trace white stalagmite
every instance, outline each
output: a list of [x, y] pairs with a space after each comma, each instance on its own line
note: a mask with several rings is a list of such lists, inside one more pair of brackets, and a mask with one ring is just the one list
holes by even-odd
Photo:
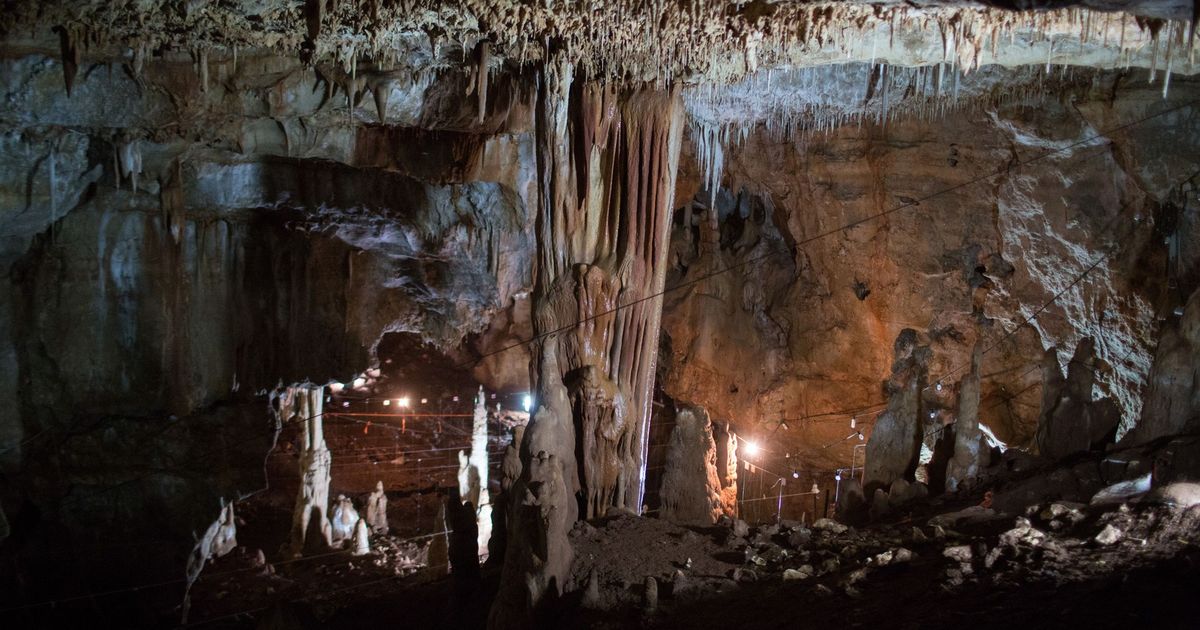
[[299, 462], [301, 482], [293, 517], [292, 536], [292, 551], [296, 556], [303, 553], [309, 523], [315, 518], [326, 547], [332, 545], [330, 523], [328, 517], [331, 456], [323, 436], [323, 388], [309, 384], [289, 387], [280, 402], [283, 422], [294, 422], [300, 424], [301, 437]]
[[378, 481], [374, 492], [369, 496], [368, 500], [366, 522], [372, 531], [379, 534], [387, 534], [390, 529], [387, 518], [387, 498], [382, 481]]
[[343, 495], [339, 495], [332, 511], [331, 525], [332, 529], [332, 541], [335, 545], [352, 539], [356, 525], [361, 519], [351, 500]]
[[461, 500], [470, 503], [476, 511], [479, 556], [487, 556], [492, 527], [491, 518], [492, 510], [488, 488], [488, 452], [487, 413], [483, 388], [480, 387], [475, 406], [472, 432], [471, 451], [469, 456], [462, 451], [458, 452], [459, 460], [458, 481]]
[[487, 412], [484, 400], [484, 393], [481, 386], [477, 397], [473, 421], [472, 446], [469, 462], [478, 474], [472, 477], [473, 485], [471, 495], [473, 499], [472, 503], [477, 513], [479, 556], [487, 556], [492, 527], [492, 510], [488, 487], [488, 447]]
[[222, 508], [218, 517], [207, 529], [204, 535], [198, 539], [188, 559], [185, 571], [186, 577], [186, 584], [182, 610], [182, 622], [186, 624], [190, 603], [190, 589], [199, 577], [206, 563], [214, 557], [223, 557], [237, 547], [236, 532], [236, 520], [232, 502], [226, 505], [222, 500]]
[[354, 548], [353, 555], [360, 556], [370, 553], [369, 537], [368, 532], [368, 528], [366, 520], [360, 518], [356, 523], [354, 527], [353, 540]]

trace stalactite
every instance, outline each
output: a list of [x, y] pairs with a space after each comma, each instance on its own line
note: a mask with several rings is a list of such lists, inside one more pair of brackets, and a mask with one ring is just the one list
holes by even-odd
[[75, 80], [81, 61], [81, 50], [79, 44], [79, 33], [73, 26], [56, 26], [55, 31], [59, 34], [61, 58], [66, 94], [71, 97]]
[[488, 91], [489, 71], [492, 55], [491, 42], [484, 41], [479, 44], [478, 65], [476, 71], [476, 83], [475, 90], [477, 97], [477, 124], [483, 124], [486, 113], [488, 98]]

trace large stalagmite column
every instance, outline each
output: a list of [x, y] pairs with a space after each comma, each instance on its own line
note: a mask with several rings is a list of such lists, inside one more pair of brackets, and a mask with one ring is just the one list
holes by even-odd
[[323, 436], [323, 387], [311, 385], [288, 387], [280, 402], [280, 415], [284, 422], [294, 422], [300, 425], [301, 436], [299, 465], [301, 481], [293, 517], [291, 544], [292, 551], [296, 556], [303, 553], [310, 530], [310, 523], [314, 524], [326, 547], [332, 544], [332, 533], [328, 515], [331, 456]]
[[660, 490], [662, 518], [674, 522], [699, 525], [713, 525], [721, 515], [736, 517], [736, 489], [732, 506], [724, 490], [727, 483], [721, 476], [728, 474], [728, 453], [725, 457], [726, 471], [719, 469], [718, 442], [714, 439], [716, 431], [706, 411], [702, 407], [682, 406], [676, 411], [676, 425], [672, 431], [668, 445], [666, 467]]
[[611, 506], [639, 511], [644, 488], [647, 433], [662, 307], [658, 294], [664, 287], [673, 196], [682, 132], [682, 110], [678, 92], [645, 88], [626, 91], [577, 79], [572, 65], [554, 57], [545, 65], [539, 85], [535, 118], [538, 179], [538, 268], [534, 298], [534, 326], [541, 339], [532, 368], [539, 406], [530, 423], [521, 449], [522, 473], [514, 487], [504, 581], [490, 620], [493, 626], [519, 625], [550, 587], [561, 589], [571, 562], [566, 534], [575, 518], [603, 515]]
[[459, 491], [461, 499], [465, 502], [470, 502], [475, 511], [478, 528], [478, 547], [480, 556], [486, 556], [491, 535], [492, 523], [492, 509], [488, 484], [488, 440], [486, 400], [481, 386], [476, 399], [473, 422], [471, 448], [469, 455], [464, 455], [460, 450]]

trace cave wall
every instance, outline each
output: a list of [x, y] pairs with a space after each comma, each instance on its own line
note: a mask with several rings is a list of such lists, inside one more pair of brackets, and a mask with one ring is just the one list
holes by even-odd
[[[14, 597], [26, 601], [87, 589], [74, 581], [124, 571], [142, 581], [181, 573], [193, 531], [202, 531], [226, 501], [265, 487], [263, 460], [275, 436], [265, 393], [281, 383], [343, 379], [374, 364], [377, 342], [389, 332], [412, 332], [468, 365], [472, 358], [528, 336], [532, 222], [527, 206], [533, 179], [532, 145], [512, 81], [498, 76], [483, 121], [458, 97], [465, 81], [459, 72], [390, 74], [364, 67], [361, 76], [387, 92], [386, 126], [377, 124], [376, 100], [358, 97], [353, 109], [329, 89], [347, 77], [254, 50], [209, 59], [207, 85], [188, 54], [157, 53], [136, 72], [117, 61], [85, 63], [67, 97], [60, 61], [43, 53], [6, 49], [0, 57], [6, 97], [0, 110], [0, 384], [12, 402], [0, 412], [0, 504], [13, 527], [11, 550], [24, 565], [56, 545], [90, 559], [55, 556]], [[473, 372], [488, 388], [528, 389], [528, 354], [518, 350], [490, 358]], [[155, 546], [143, 566], [121, 569], [107, 549], [117, 531]], [[496, 313], [502, 328], [487, 328]]]
[[[704, 279], [666, 297], [663, 328], [670, 346], [662, 387], [675, 400], [706, 406], [715, 418], [732, 420], [741, 435], [775, 431], [778, 459], [788, 452], [828, 476], [851, 461], [850, 417], [862, 428], [883, 409], [892, 342], [904, 327], [919, 331], [931, 342], [930, 385], [945, 378], [944, 388], [925, 390], [922, 401], [938, 426], [954, 420], [958, 382], [967, 375], [974, 344], [985, 345], [979, 421], [1009, 445], [1028, 445], [1037, 425], [1040, 385], [1037, 360], [1044, 348], [1056, 346], [1064, 366], [1080, 339], [1095, 336], [1102, 361], [1095, 394], [1113, 398], [1122, 411], [1122, 433], [1137, 423], [1157, 337], [1167, 279], [1160, 207], [1198, 167], [1195, 141], [1200, 115], [1185, 105], [1198, 87], [1189, 78], [1173, 84], [1169, 98], [1135, 80], [1140, 73], [1107, 73], [1071, 97], [1042, 96], [1023, 104], [963, 107], [931, 122], [900, 118], [885, 125], [849, 125], [809, 136], [760, 128], [732, 138], [724, 148], [725, 169], [713, 217], [694, 133], [685, 143], [668, 285]], [[1005, 335], [1065, 290], [1032, 324]], [[1065, 149], [1025, 167], [1008, 167], [1052, 149]], [[1112, 252], [1074, 288], [1067, 286], [1097, 260]], [[985, 182], [967, 186], [965, 182], [999, 172]], [[911, 207], [870, 218], [911, 202]]]

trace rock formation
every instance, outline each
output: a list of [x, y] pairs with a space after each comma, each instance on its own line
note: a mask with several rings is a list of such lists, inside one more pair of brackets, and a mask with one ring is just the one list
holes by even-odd
[[353, 548], [353, 555], [358, 556], [370, 554], [369, 532], [366, 520], [359, 518], [354, 525], [352, 542]]
[[1147, 442], [1160, 437], [1200, 429], [1200, 288], [1191, 294], [1180, 316], [1171, 315], [1163, 327], [1151, 372], [1141, 419], [1128, 438], [1133, 443]]
[[978, 344], [972, 355], [970, 371], [959, 385], [957, 416], [952, 428], [954, 443], [953, 455], [948, 463], [945, 478], [945, 487], [947, 492], [954, 492], [972, 480], [990, 464], [991, 448], [979, 427], [979, 408], [982, 349]]
[[357, 523], [362, 520], [351, 499], [343, 495], [339, 495], [334, 504], [330, 521], [331, 527], [331, 541], [335, 546], [352, 541]]
[[1043, 456], [1056, 460], [1077, 452], [1101, 448], [1114, 441], [1120, 420], [1120, 410], [1111, 399], [1093, 400], [1093, 390], [1100, 367], [1095, 355], [1095, 342], [1090, 338], [1084, 338], [1077, 346], [1064, 380], [1058, 366], [1056, 349], [1047, 350], [1043, 365], [1043, 402], [1036, 439], [1037, 450]]
[[713, 525], [721, 515], [736, 517], [736, 509], [731, 510], [724, 497], [721, 471], [718, 467], [717, 445], [714, 436], [714, 427], [703, 407], [681, 406], [676, 409], [675, 422], [667, 449], [666, 468], [659, 493], [661, 504], [660, 517], [679, 523], [701, 525]]
[[913, 480], [924, 439], [921, 396], [927, 382], [929, 347], [920, 345], [917, 332], [907, 328], [899, 334], [894, 344], [894, 358], [891, 378], [883, 385], [889, 406], [878, 417], [867, 443], [864, 488], [868, 493], [879, 487], [887, 488], [896, 479]]
[[471, 448], [469, 454], [459, 451], [458, 492], [463, 501], [478, 507], [475, 529], [478, 533], [478, 548], [480, 557], [487, 557], [492, 525], [492, 508], [490, 495], [488, 491], [488, 436], [486, 398], [481, 386], [475, 400], [471, 438]]
[[389, 530], [389, 526], [387, 512], [387, 498], [382, 481], [378, 481], [375, 490], [368, 496], [366, 522], [372, 532], [379, 534], [387, 534]]
[[518, 582], [528, 593], [497, 599], [491, 620], [500, 625], [517, 623], [511, 614], [527, 614], [551, 585], [561, 589], [570, 556], [566, 535], [578, 514], [573, 495], [582, 492], [583, 517], [603, 515], [611, 506], [639, 511], [644, 490], [646, 441], [662, 305], [652, 298], [664, 288], [667, 240], [682, 131], [679, 93], [640, 88], [627, 93], [614, 87], [575, 79], [575, 67], [563, 58], [545, 65], [538, 93], [535, 132], [539, 165], [539, 246], [534, 311], [535, 332], [542, 336], [536, 368], [539, 408], [529, 425], [522, 454], [524, 489], [517, 488], [514, 499], [521, 503], [510, 512], [507, 576], [515, 558], [514, 544], [535, 555], [534, 565], [514, 569], [527, 578]]
[[[326, 547], [333, 546], [332, 530], [329, 518], [329, 487], [332, 458], [324, 440], [323, 427], [323, 387], [310, 385], [289, 386], [280, 400], [280, 416], [285, 422], [298, 424], [300, 429], [299, 458], [300, 486], [292, 518], [291, 550], [294, 555], [301, 555], [306, 548], [317, 542], [322, 543]], [[308, 536], [315, 533], [320, 537], [321, 541], [308, 541]]]

